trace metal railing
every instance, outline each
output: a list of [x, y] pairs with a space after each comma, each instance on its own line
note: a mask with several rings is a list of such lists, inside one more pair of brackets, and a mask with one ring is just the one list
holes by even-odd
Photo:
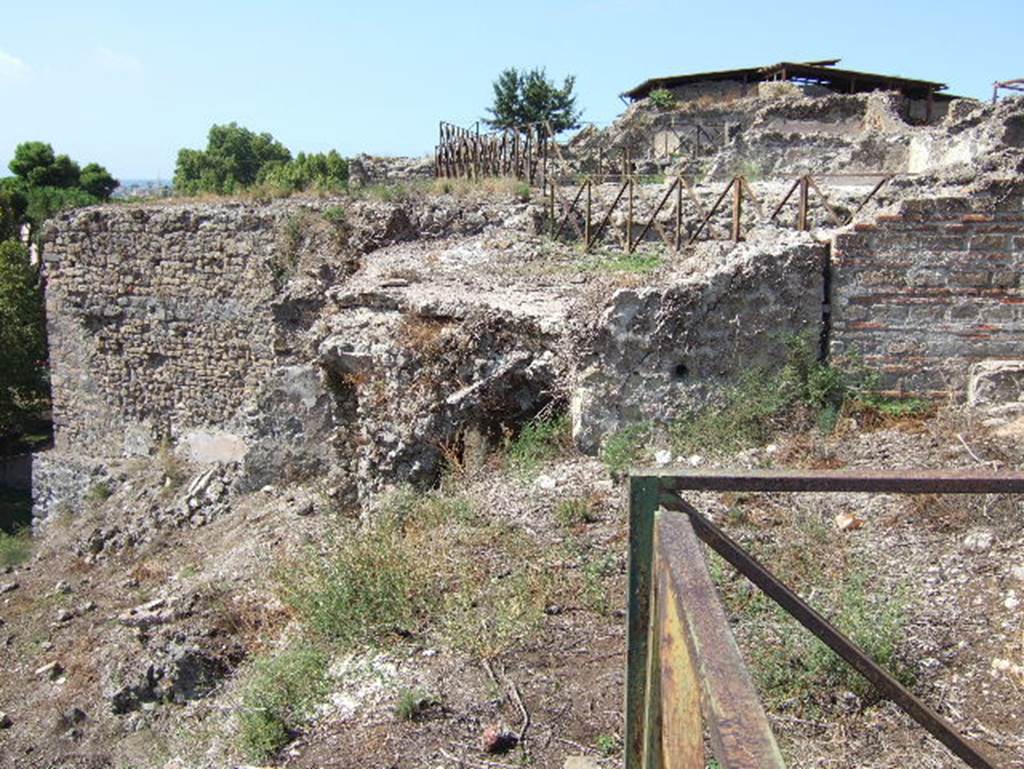
[[[793, 180], [786, 193], [766, 218], [761, 200], [744, 176], [736, 176], [728, 181], [710, 208], [706, 208], [694, 186], [681, 175], [672, 179], [656, 206], [644, 219], [635, 222], [636, 195], [634, 178], [626, 176], [610, 205], [602, 212], [595, 210], [593, 193], [594, 181], [586, 178], [575, 189], [571, 199], [565, 197], [554, 183], [546, 185], [550, 234], [557, 240], [571, 227], [589, 252], [604, 235], [615, 211], [622, 205], [626, 210], [621, 247], [628, 253], [633, 253], [653, 229], [668, 248], [676, 251], [701, 239], [714, 239], [709, 230], [715, 217], [729, 205], [729, 240], [740, 242], [750, 224], [744, 222], [745, 203], [751, 204], [755, 210], [757, 223], [778, 224], [779, 216], [796, 195], [796, 213], [793, 225], [797, 230], [806, 231], [811, 228], [812, 192], [834, 226], [843, 226], [852, 222], [854, 218], [894, 175], [879, 173], [850, 174], [857, 178], [878, 178], [877, 182], [849, 213], [836, 207], [815, 178], [809, 175], [802, 175]], [[683, 215], [684, 193], [697, 214], [696, 218]], [[667, 221], [658, 221], [673, 197], [675, 201], [667, 211]]]
[[925, 494], [1024, 493], [1024, 473], [995, 475], [938, 471], [775, 471], [703, 472], [660, 470], [633, 474], [630, 483], [629, 592], [625, 767], [629, 769], [705, 769], [704, 726], [709, 732], [712, 751], [721, 769], [783, 769], [784, 763], [766, 717], [738, 651], [709, 574], [699, 542], [704, 542], [863, 676], [886, 697], [973, 769], [996, 769], [980, 747], [958, 734], [944, 718], [927, 706], [683, 498], [679, 492], [698, 491], [765, 492], [863, 492]]

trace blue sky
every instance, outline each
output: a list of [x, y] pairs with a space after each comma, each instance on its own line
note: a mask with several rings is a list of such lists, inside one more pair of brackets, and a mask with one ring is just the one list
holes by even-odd
[[210, 124], [233, 121], [274, 135], [294, 151], [336, 148], [343, 153], [420, 154], [431, 151], [439, 118], [466, 125], [484, 115], [494, 78], [502, 68], [544, 66], [553, 77], [576, 74], [578, 98], [588, 120], [607, 124], [622, 110], [617, 94], [651, 76], [799, 60], [842, 57], [841, 66], [945, 82], [957, 94], [989, 98], [992, 81], [1024, 76], [1021, 48], [1024, 8], [1022, 0], [861, 0], [852, 3], [820, 2], [605, 0], [394, 2], [258, 2], [48, 2], [0, 1], [0, 166], [6, 165], [19, 141], [42, 139], [81, 162], [99, 161], [121, 178], [171, 177], [178, 148], [203, 146]]

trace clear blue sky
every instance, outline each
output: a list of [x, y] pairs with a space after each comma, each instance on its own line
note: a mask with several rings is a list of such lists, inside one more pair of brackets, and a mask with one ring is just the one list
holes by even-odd
[[552, 77], [574, 74], [585, 119], [607, 124], [623, 108], [616, 95], [651, 76], [797, 60], [842, 57], [841, 66], [945, 82], [954, 93], [988, 99], [993, 81], [1024, 76], [1022, 0], [905, 0], [838, 2], [556, 0], [410, 2], [218, 1], [133, 2], [0, 0], [0, 175], [19, 141], [42, 139], [81, 162], [99, 161], [121, 178], [170, 177], [180, 146], [202, 147], [210, 124], [230, 121], [273, 134], [294, 151], [336, 148], [343, 153], [420, 154], [432, 151], [438, 118], [467, 124], [484, 115], [495, 75], [505, 66], [544, 66]]

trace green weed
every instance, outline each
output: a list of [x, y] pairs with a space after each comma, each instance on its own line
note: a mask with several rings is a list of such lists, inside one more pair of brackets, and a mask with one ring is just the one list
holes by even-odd
[[626, 426], [612, 434], [605, 439], [600, 451], [600, 458], [614, 477], [620, 477], [643, 458], [653, 434], [653, 424], [643, 422]]
[[655, 254], [644, 254], [610, 253], [608, 254], [600, 255], [595, 259], [581, 263], [579, 268], [583, 271], [600, 272], [612, 272], [642, 274], [654, 272], [663, 266], [664, 260], [662, 256]]
[[655, 107], [662, 110], [670, 109], [675, 106], [677, 99], [674, 93], [666, 89], [660, 88], [651, 91], [648, 96], [650, 103]]
[[615, 755], [620, 751], [621, 747], [618, 737], [612, 734], [602, 733], [595, 740], [595, 747], [599, 754], [604, 757], [610, 757]]
[[415, 569], [417, 562], [408, 560], [400, 529], [386, 525], [337, 536], [331, 541], [326, 554], [310, 552], [306, 560], [282, 571], [279, 577], [281, 597], [316, 633], [346, 648], [385, 643], [398, 635], [410, 633], [431, 604]]
[[242, 690], [239, 720], [239, 746], [250, 760], [262, 762], [274, 756], [292, 737], [295, 730], [310, 714], [313, 708], [326, 694], [328, 656], [323, 650], [311, 645], [297, 644], [275, 654], [258, 657], [243, 673], [245, 680]]
[[108, 482], [101, 480], [91, 485], [85, 492], [84, 499], [89, 505], [97, 505], [107, 500], [114, 493]]
[[403, 721], [414, 721], [431, 707], [437, 704], [436, 698], [419, 689], [405, 689], [398, 696], [394, 709], [395, 719]]
[[568, 448], [570, 440], [570, 422], [567, 414], [536, 418], [525, 425], [517, 437], [508, 443], [505, 454], [508, 464], [516, 473], [525, 478], [531, 478], [538, 473], [542, 465], [554, 459]]
[[566, 528], [575, 528], [582, 525], [597, 522], [598, 516], [595, 500], [591, 497], [576, 497], [562, 500], [555, 507], [555, 516], [560, 525]]
[[26, 528], [10, 534], [0, 529], [0, 567], [15, 566], [25, 562], [31, 555], [32, 549], [31, 530]]

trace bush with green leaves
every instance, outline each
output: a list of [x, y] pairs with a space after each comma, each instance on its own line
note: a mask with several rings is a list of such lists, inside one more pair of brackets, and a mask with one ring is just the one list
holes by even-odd
[[418, 580], [419, 576], [407, 561], [400, 527], [385, 523], [348, 536], [338, 537], [330, 542], [329, 551], [325, 556], [311, 553], [309, 558], [282, 573], [279, 579], [282, 597], [317, 634], [347, 648], [370, 644], [382, 644], [398, 635], [410, 632], [431, 605]]
[[659, 88], [651, 91], [648, 96], [651, 104], [658, 109], [669, 109], [675, 106], [677, 100], [674, 93], [664, 88]]
[[239, 731], [238, 736], [241, 749], [250, 760], [262, 762], [273, 757], [290, 741], [295, 730], [311, 714], [313, 709], [327, 693], [327, 676], [328, 654], [321, 648], [308, 644], [296, 644], [279, 652], [258, 657], [244, 670], [240, 709], [238, 713]]
[[348, 162], [334, 150], [323, 153], [299, 153], [293, 158], [292, 153], [269, 133], [256, 133], [233, 122], [225, 125], [213, 125], [208, 133], [207, 146], [204, 150], [184, 148], [179, 151], [174, 179], [175, 190], [184, 194], [234, 194], [259, 185], [282, 194], [307, 190], [334, 191], [346, 188], [348, 177]]
[[208, 132], [206, 150], [184, 149], [179, 150], [174, 178], [174, 186], [177, 191], [188, 194], [207, 193], [224, 194], [236, 192], [257, 182], [265, 167], [289, 162], [292, 158], [290, 151], [269, 133], [257, 133], [232, 122], [224, 125], [213, 125]]
[[308, 190], [327, 191], [339, 191], [346, 188], [348, 180], [348, 163], [335, 149], [325, 153], [316, 153], [306, 154], [301, 152], [292, 160], [285, 163], [267, 165], [261, 174], [260, 181], [285, 192], [295, 192]]

